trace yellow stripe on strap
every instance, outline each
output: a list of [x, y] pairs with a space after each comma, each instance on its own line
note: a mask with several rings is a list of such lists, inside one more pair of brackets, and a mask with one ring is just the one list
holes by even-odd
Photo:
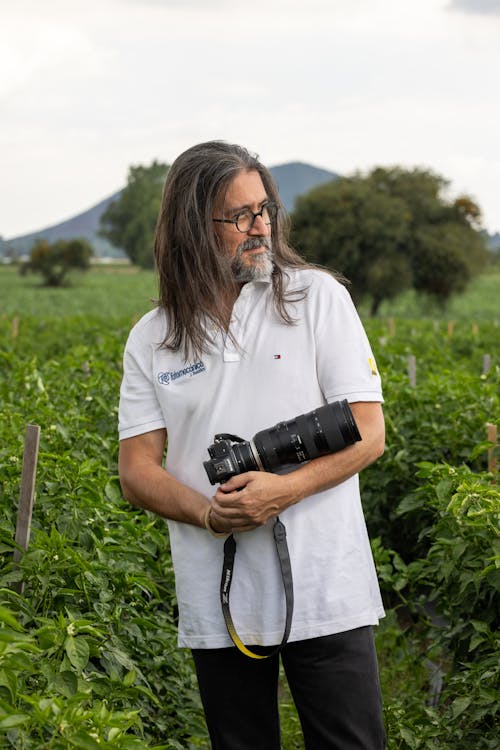
[[234, 567], [234, 562], [236, 551], [236, 542], [233, 535], [229, 536], [224, 545], [224, 559], [221, 579], [220, 596], [222, 611], [229, 636], [236, 647], [245, 655], [254, 659], [263, 659], [268, 658], [278, 652], [287, 642], [291, 627], [293, 608], [293, 584], [290, 560], [286, 537], [286, 530], [284, 524], [277, 517], [273, 529], [273, 533], [281, 570], [286, 602], [286, 616], [284, 632], [281, 643], [269, 653], [265, 655], [257, 654], [245, 646], [237, 633], [231, 616], [229, 604], [229, 597]]

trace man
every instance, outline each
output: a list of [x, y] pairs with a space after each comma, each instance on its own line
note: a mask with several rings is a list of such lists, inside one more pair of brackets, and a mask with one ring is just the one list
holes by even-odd
[[[231, 594], [231, 611], [243, 644], [266, 655], [282, 640], [285, 615], [285, 598], [273, 536], [273, 523], [278, 515], [286, 527], [295, 599], [291, 633], [280, 655], [298, 711], [307, 750], [381, 750], [384, 746], [380, 693], [372, 630], [383, 611], [360, 502], [357, 473], [383, 453], [384, 427], [380, 381], [366, 336], [346, 289], [328, 272], [308, 266], [287, 244], [285, 218], [271, 174], [242, 147], [212, 141], [189, 149], [174, 162], [167, 177], [154, 243], [160, 286], [159, 305], [133, 328], [126, 346], [120, 405], [120, 477], [124, 496], [133, 503], [168, 519], [179, 609], [179, 645], [192, 649], [212, 747], [218, 750], [278, 750], [280, 743], [277, 702], [278, 654], [254, 661], [233, 647], [222, 616], [219, 594], [224, 539], [233, 532], [237, 550]], [[253, 470], [232, 477], [214, 492], [203, 466], [216, 433], [233, 433], [249, 440], [257, 432], [332, 401], [349, 400], [362, 440], [338, 452], [316, 458], [283, 475]]]

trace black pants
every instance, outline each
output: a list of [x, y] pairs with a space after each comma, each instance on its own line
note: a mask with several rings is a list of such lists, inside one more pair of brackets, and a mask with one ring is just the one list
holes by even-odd
[[[281, 653], [282, 662], [301, 723], [306, 750], [384, 750], [385, 742], [377, 661], [371, 627], [364, 627], [343, 633], [286, 644]], [[280, 735], [277, 694], [279, 667], [278, 654], [265, 660], [254, 660], [242, 654], [235, 648], [218, 649], [195, 649], [193, 653], [202, 701], [213, 750], [280, 750]]]

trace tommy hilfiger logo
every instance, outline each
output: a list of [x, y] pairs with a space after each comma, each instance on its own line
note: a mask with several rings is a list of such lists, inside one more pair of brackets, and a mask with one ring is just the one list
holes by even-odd
[[168, 385], [173, 381], [183, 378], [192, 377], [206, 370], [204, 363], [201, 360], [199, 361], [179, 370], [160, 372], [157, 373], [157, 380], [160, 385]]

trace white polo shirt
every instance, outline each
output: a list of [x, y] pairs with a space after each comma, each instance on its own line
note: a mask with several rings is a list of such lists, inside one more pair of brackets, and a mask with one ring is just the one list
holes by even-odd
[[[125, 350], [119, 414], [120, 440], [161, 428], [168, 429], [166, 469], [178, 479], [210, 498], [214, 493], [203, 466], [216, 433], [232, 433], [248, 440], [261, 430], [335, 400], [382, 402], [381, 384], [370, 345], [347, 290], [325, 271], [303, 269], [289, 271], [288, 291], [308, 287], [306, 299], [292, 304], [295, 325], [285, 325], [273, 310], [271, 284], [267, 281], [245, 283], [233, 308], [231, 327], [239, 346], [235, 347], [227, 336], [214, 332], [207, 352], [192, 361], [159, 346], [165, 335], [165, 314], [157, 308], [144, 316], [132, 329]], [[384, 614], [360, 500], [357, 475], [334, 488], [305, 499], [280, 514], [286, 527], [294, 585], [294, 612], [289, 641], [313, 638], [376, 623]], [[192, 648], [217, 648], [231, 645], [222, 615], [219, 597], [223, 542], [196, 526], [168, 521], [179, 611], [179, 645]], [[231, 593], [231, 612], [239, 635], [246, 644], [274, 645], [281, 641], [284, 626], [285, 600], [271, 523], [251, 532], [236, 534], [237, 550]]]

